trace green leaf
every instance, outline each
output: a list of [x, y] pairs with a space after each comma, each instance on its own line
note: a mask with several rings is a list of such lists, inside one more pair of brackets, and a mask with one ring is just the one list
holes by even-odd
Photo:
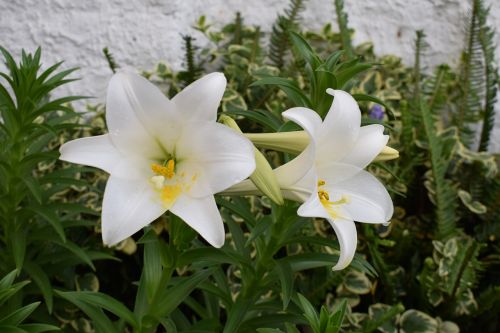
[[281, 285], [283, 304], [283, 310], [286, 310], [290, 301], [293, 292], [294, 278], [294, 274], [290, 265], [289, 262], [279, 261], [276, 266], [280, 281]]
[[354, 65], [335, 73], [335, 76], [337, 80], [338, 88], [341, 89], [345, 87], [346, 83], [347, 83], [356, 75], [371, 68], [373, 64], [363, 63], [358, 63]]
[[295, 106], [302, 106], [312, 108], [311, 102], [308, 97], [304, 94], [295, 81], [288, 79], [280, 77], [266, 77], [252, 83], [250, 86], [271, 85], [275, 85], [282, 89]]
[[95, 267], [88, 253], [83, 249], [76, 244], [70, 241], [60, 242], [62, 241], [56, 240], [55, 239], [55, 243], [64, 248], [68, 250], [78, 257], [81, 260], [94, 270], [95, 270]]
[[298, 299], [298, 304], [302, 310], [304, 315], [311, 327], [315, 333], [321, 333], [320, 328], [320, 323], [318, 315], [316, 311], [312, 305], [304, 296], [299, 293], [297, 293]]
[[26, 331], [20, 328], [14, 326], [6, 325], [0, 325], [0, 332], [5, 333], [26, 333]]
[[114, 314], [120, 318], [126, 321], [134, 327], [138, 328], [138, 322], [133, 313], [119, 301], [106, 294], [98, 292], [83, 291], [73, 292], [66, 292], [55, 290], [55, 293], [59, 296], [65, 299], [79, 307], [85, 312], [81, 306], [82, 303], [86, 304], [107, 310]]
[[311, 67], [314, 70], [321, 65], [321, 61], [311, 47], [305, 40], [302, 36], [290, 30], [290, 39], [296, 51]]
[[243, 322], [245, 317], [249, 310], [252, 304], [250, 300], [239, 297], [233, 304], [229, 310], [227, 320], [224, 328], [223, 333], [228, 333], [237, 332], [240, 326]]
[[3, 289], [10, 287], [14, 281], [18, 273], [18, 271], [19, 270], [15, 269], [14, 270], [5, 275], [0, 281], [0, 290]]
[[42, 205], [42, 191], [39, 184], [38, 183], [33, 177], [28, 176], [26, 177], [21, 177], [21, 179], [28, 188], [37, 202]]
[[162, 260], [160, 250], [160, 246], [159, 241], [153, 230], [152, 232], [155, 236], [153, 240], [145, 243], [144, 246], [144, 262], [143, 267], [144, 271], [145, 285], [147, 293], [148, 299], [150, 301], [152, 300], [157, 290], [161, 280], [162, 276]]
[[190, 249], [185, 251], [178, 257], [177, 266], [182, 267], [190, 264], [194, 262], [201, 263], [207, 261], [213, 264], [222, 264], [224, 263], [237, 265], [243, 263], [247, 264], [246, 259], [236, 252], [231, 252], [218, 249], [211, 247], [205, 247], [201, 248]]
[[2, 304], [12, 296], [15, 294], [25, 286], [31, 282], [29, 281], [25, 281], [14, 284], [8, 288], [6, 288], [0, 289], [0, 305]]
[[51, 331], [60, 331], [60, 328], [52, 325], [44, 324], [23, 324], [18, 327], [29, 333], [41, 333]]
[[13, 325], [15, 326], [20, 324], [39, 306], [40, 302], [36, 302], [31, 304], [30, 304], [20, 308], [1, 319], [0, 320], [0, 325]]
[[153, 304], [156, 305], [149, 310], [149, 315], [150, 315], [156, 318], [160, 318], [169, 315], [197, 286], [205, 280], [213, 273], [214, 269], [207, 269], [195, 273], [191, 276], [184, 278], [179, 278], [173, 286], [163, 291], [158, 291], [157, 296]]
[[245, 111], [236, 110], [232, 111], [228, 111], [227, 114], [231, 115], [242, 116], [248, 119], [256, 122], [267, 128], [272, 131], [278, 131], [283, 122], [283, 121], [270, 112], [265, 110], [259, 110]]
[[59, 236], [62, 241], [65, 242], [66, 240], [65, 232], [57, 215], [53, 210], [48, 209], [48, 207], [38, 205], [36, 206], [29, 206], [28, 209], [32, 211], [41, 217], [49, 223], [54, 229]]
[[24, 265], [24, 269], [39, 288], [43, 296], [49, 313], [52, 313], [53, 305], [53, 292], [51, 283], [48, 276], [42, 269], [39, 265], [31, 261], [26, 261]]
[[249, 246], [253, 241], [268, 230], [272, 225], [272, 220], [269, 216], [268, 218], [263, 218], [259, 220], [256, 224], [254, 228], [252, 228], [249, 237], [246, 242], [244, 246]]
[[324, 333], [337, 333], [339, 332], [346, 313], [347, 306], [347, 302], [344, 298], [336, 308], [337, 309], [334, 313], [334, 314], [330, 316], [327, 327], [327, 331]]
[[11, 233], [9, 241], [11, 245], [14, 259], [16, 265], [16, 269], [20, 272], [23, 268], [25, 257], [27, 244], [26, 237], [27, 230], [24, 226], [16, 225], [14, 231]]

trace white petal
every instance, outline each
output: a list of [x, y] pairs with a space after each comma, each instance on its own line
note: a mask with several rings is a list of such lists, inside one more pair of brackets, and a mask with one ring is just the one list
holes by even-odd
[[153, 221], [164, 213], [166, 209], [159, 199], [158, 193], [154, 191], [153, 186], [146, 180], [126, 180], [111, 176], [107, 183], [104, 195], [102, 213], [102, 233], [104, 245], [113, 245], [132, 235]]
[[109, 83], [106, 104], [106, 120], [111, 139], [117, 148], [124, 151], [148, 156], [152, 158], [162, 154], [161, 150], [155, 137], [161, 134], [168, 133], [170, 137], [174, 137], [179, 131], [177, 125], [178, 121], [173, 104], [157, 87], [141, 76], [128, 71], [120, 71], [113, 76]]
[[193, 198], [182, 194], [177, 200], [171, 209], [172, 213], [178, 216], [186, 222], [191, 227], [195, 230], [208, 242], [213, 246], [219, 248], [224, 244], [225, 238], [225, 234], [223, 222], [213, 196], [212, 195], [202, 198]]
[[214, 194], [224, 190], [250, 176], [255, 168], [255, 162], [253, 146], [249, 140], [239, 133], [232, 129], [219, 123], [199, 122], [192, 122], [186, 125], [183, 135], [179, 140], [176, 147], [176, 158], [180, 161], [179, 172], [184, 172], [189, 176], [196, 175], [190, 195], [200, 197]]
[[352, 147], [350, 152], [342, 159], [341, 163], [351, 164], [363, 169], [371, 162], [372, 162], [388, 142], [389, 136], [383, 134], [384, 128], [382, 125], [375, 124], [371, 125], [360, 127], [359, 135], [355, 143]]
[[325, 118], [318, 137], [317, 160], [320, 163], [324, 161], [339, 160], [347, 154], [357, 139], [361, 122], [361, 113], [358, 104], [351, 95], [344, 91], [328, 89], [327, 92], [333, 95], [334, 99], [331, 107]]
[[313, 166], [304, 176], [287, 187], [282, 187], [285, 185], [281, 185], [291, 181], [291, 178], [287, 177], [285, 172], [283, 175], [279, 175], [278, 180], [280, 184], [284, 198], [295, 201], [300, 202], [305, 202], [313, 193], [317, 195], [317, 180], [318, 180], [316, 171]]
[[315, 217], [320, 218], [331, 219], [331, 217], [320, 201], [317, 192], [312, 193], [308, 199], [300, 206], [297, 212], [298, 215], [304, 217]]
[[356, 229], [355, 224], [352, 220], [342, 219], [334, 219], [336, 220], [328, 219], [329, 222], [333, 228], [339, 241], [340, 253], [339, 259], [336, 265], [331, 269], [335, 270], [339, 270], [343, 269], [349, 265], [354, 257], [357, 245], [357, 233]]
[[227, 81], [223, 73], [212, 73], [203, 77], [192, 83], [176, 95], [171, 101], [175, 103], [177, 111], [184, 119], [190, 119], [198, 121], [216, 121], [217, 110], [225, 90]]
[[334, 160], [325, 162], [316, 166], [317, 171], [318, 175], [318, 179], [326, 182], [327, 186], [331, 186], [348, 179], [358, 174], [362, 169], [356, 166], [350, 164], [340, 163]]
[[60, 155], [59, 159], [69, 162], [81, 164], [96, 167], [105, 171], [119, 178], [136, 179], [142, 177], [147, 166], [147, 161], [140, 161], [127, 157], [115, 148], [108, 135], [101, 135], [73, 140], [64, 144], [60, 148]]
[[[316, 192], [315, 174], [314, 173], [308, 177], [304, 178], [314, 167], [315, 153], [316, 144], [315, 138], [321, 125], [321, 119], [317, 113], [309, 109], [301, 107], [296, 107], [283, 112], [283, 116], [288, 119], [293, 121], [301, 126], [309, 134], [310, 142], [304, 151], [291, 161], [275, 169], [276, 176], [281, 187], [285, 190], [290, 190], [297, 186], [309, 192]], [[301, 185], [297, 184], [302, 180]]]
[[330, 188], [326, 183], [325, 188], [332, 194], [337, 196], [348, 195], [350, 202], [341, 206], [346, 210], [351, 216], [356, 221], [368, 223], [384, 223], [390, 220], [393, 214], [393, 204], [390, 196], [385, 188], [380, 181], [368, 172], [361, 170], [358, 174], [351, 178], [338, 183]]

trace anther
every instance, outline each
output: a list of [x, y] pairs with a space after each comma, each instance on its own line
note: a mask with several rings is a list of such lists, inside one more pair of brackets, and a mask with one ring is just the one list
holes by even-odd
[[166, 167], [165, 177], [168, 179], [171, 179], [175, 174], [175, 162], [173, 159], [169, 159], [171, 160], [168, 160]]

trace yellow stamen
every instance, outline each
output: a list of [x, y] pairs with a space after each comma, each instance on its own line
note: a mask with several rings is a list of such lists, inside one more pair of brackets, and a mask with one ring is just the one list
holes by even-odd
[[322, 190], [320, 190], [318, 191], [318, 195], [319, 197], [321, 202], [324, 203], [328, 203], [329, 201], [329, 195], [326, 191]]
[[318, 196], [320, 200], [320, 201], [327, 211], [332, 218], [335, 219], [340, 217], [339, 213], [336, 209], [335, 206], [340, 206], [340, 205], [349, 203], [350, 201], [349, 197], [346, 195], [342, 195], [342, 196], [339, 200], [335, 201], [330, 201], [329, 193], [325, 190], [319, 189], [319, 188], [327, 183], [323, 180], [319, 180], [318, 183]]
[[163, 176], [167, 178], [167, 179], [171, 179], [174, 177], [175, 173], [175, 162], [172, 158], [167, 162], [166, 166], [164, 166], [154, 163], [151, 166], [151, 170], [157, 175]]
[[175, 174], [175, 161], [172, 159], [170, 159], [167, 163], [166, 169], [166, 173], [165, 177], [167, 177], [167, 179], [171, 179]]

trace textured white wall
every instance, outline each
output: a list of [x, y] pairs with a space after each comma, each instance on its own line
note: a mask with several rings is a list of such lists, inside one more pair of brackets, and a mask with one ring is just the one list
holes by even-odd
[[[79, 66], [81, 81], [68, 85], [62, 92], [95, 96], [100, 99], [104, 96], [107, 82], [111, 74], [102, 55], [102, 47], [108, 46], [119, 64], [146, 69], [150, 68], [160, 60], [166, 61], [175, 68], [180, 68], [182, 55], [180, 34], [188, 33], [197, 37], [197, 43], [206, 43], [205, 39], [190, 27], [199, 16], [206, 15], [209, 20], [219, 26], [229, 22], [234, 16], [236, 11], [240, 11], [248, 23], [259, 25], [265, 30], [269, 30], [277, 14], [287, 6], [287, 0], [84, 0], [0, 0], [0, 44], [16, 54], [23, 48], [32, 50], [40, 44], [43, 48], [45, 64], [64, 59], [67, 67]], [[415, 30], [424, 29], [428, 36], [427, 40], [430, 45], [425, 62], [428, 68], [444, 62], [456, 63], [463, 46], [464, 19], [469, 11], [469, 0], [345, 0], [350, 24], [356, 31], [354, 43], [373, 40], [377, 54], [394, 54], [402, 57], [407, 64], [412, 64]], [[314, 29], [335, 21], [333, 0], [308, 0], [303, 18], [305, 25]], [[500, 32], [500, 0], [491, 0], [491, 23]], [[498, 115], [494, 151], [500, 151], [500, 120]], [[496, 55], [500, 55], [500, 46]]]

